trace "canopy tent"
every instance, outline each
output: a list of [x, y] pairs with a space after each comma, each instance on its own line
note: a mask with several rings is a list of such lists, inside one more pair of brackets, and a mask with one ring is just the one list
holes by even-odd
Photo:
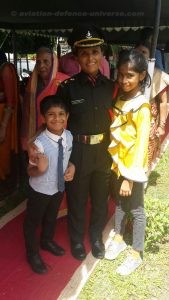
[[[0, 28], [4, 29], [3, 38], [5, 33], [11, 30], [15, 31], [17, 35], [18, 45], [22, 43], [27, 50], [31, 43], [29, 38], [23, 36], [34, 36], [33, 40], [37, 43], [36, 36], [50, 37], [63, 36], [68, 37], [74, 25], [80, 22], [91, 22], [101, 27], [104, 30], [106, 42], [119, 43], [119, 41], [124, 44], [129, 43], [135, 43], [138, 39], [139, 35], [138, 32], [142, 27], [149, 26], [154, 27], [156, 11], [159, 0], [143, 0], [139, 1], [133, 0], [122, 0], [114, 1], [106, 0], [101, 3], [94, 1], [86, 1], [79, 3], [79, 0], [70, 1], [67, 3], [59, 0], [57, 1], [49, 0], [45, 3], [38, 0], [32, 4], [31, 2], [25, 3], [21, 0], [10, 1], [6, 2], [0, 12]], [[169, 0], [162, 0], [161, 7], [160, 28], [159, 26], [160, 32], [158, 43], [165, 45], [169, 38], [169, 20], [168, 16], [169, 8]], [[22, 40], [24, 43], [18, 38], [22, 35]], [[2, 43], [4, 39], [0, 37]]]
[[[29, 29], [71, 29], [75, 22], [92, 22], [102, 27], [110, 28], [121, 27], [128, 27], [153, 26], [154, 22], [156, 0], [143, 0], [139, 1], [133, 0], [121, 0], [115, 1], [105, 0], [101, 2], [88, 0], [81, 2], [78, 0], [70, 1], [66, 3], [60, 0], [56, 1], [50, 0], [44, 2], [37, 0], [32, 3], [29, 0], [27, 3], [22, 0], [10, 1], [12, 0], [3, 3], [4, 7], [0, 11], [0, 28]], [[168, 10], [169, 11], [169, 0], [162, 0], [160, 26], [169, 26]]]
[[36, 50], [37, 49], [43, 45], [47, 45], [51, 47], [53, 47], [56, 42], [55, 41], [54, 35], [46, 34], [42, 34], [44, 33], [39, 34], [39, 32], [36, 33], [24, 31], [19, 31], [7, 30], [7, 31], [3, 29], [4, 30], [0, 30], [0, 48], [2, 48], [4, 52], [9, 53], [14, 52], [12, 51], [13, 47], [13, 33], [15, 36], [15, 47], [18, 54], [25, 54], [29, 53], [30, 54], [34, 54]]
[[[138, 30], [143, 27], [148, 26], [154, 26], [154, 21], [157, 3], [157, 0], [137, 0], [121, 0], [115, 1], [105, 0], [100, 3], [93, 1], [86, 1], [79, 3], [79, 0], [70, 1], [66, 3], [60, 0], [56, 1], [50, 0], [44, 2], [37, 0], [33, 2], [31, 0], [26, 3], [22, 0], [8, 1], [3, 3], [3, 9], [1, 6], [0, 17], [0, 28], [7, 31], [13, 29], [18, 34], [18, 41], [20, 35], [42, 36], [64, 36], [68, 37], [75, 23], [82, 22], [91, 22], [101, 27], [105, 33], [105, 37], [108, 42], [116, 43], [120, 41], [123, 43], [134, 43], [138, 38]], [[164, 45], [168, 41], [169, 31], [169, 20], [168, 16], [169, 8], [169, 0], [162, 0], [161, 7], [160, 28], [159, 43]], [[4, 34], [1, 34], [0, 38], [2, 44]], [[30, 42], [27, 43], [25, 38], [25, 45], [30, 45]]]

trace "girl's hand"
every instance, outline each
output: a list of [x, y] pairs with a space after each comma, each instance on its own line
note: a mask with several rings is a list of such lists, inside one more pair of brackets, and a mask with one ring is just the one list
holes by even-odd
[[44, 154], [38, 153], [37, 156], [37, 167], [40, 172], [43, 173], [47, 170], [48, 166], [48, 157]]
[[131, 195], [133, 186], [133, 181], [126, 179], [124, 179], [121, 185], [119, 194], [122, 196], [126, 197]]
[[157, 129], [156, 133], [157, 137], [163, 136], [165, 133], [165, 129], [164, 129], [159, 126]]
[[74, 164], [73, 164], [69, 162], [69, 164], [65, 172], [64, 177], [65, 181], [72, 181], [75, 173], [75, 168]]

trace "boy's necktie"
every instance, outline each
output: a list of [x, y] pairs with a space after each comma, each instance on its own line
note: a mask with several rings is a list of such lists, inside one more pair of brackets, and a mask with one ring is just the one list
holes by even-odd
[[65, 188], [64, 174], [63, 171], [63, 150], [62, 139], [61, 137], [58, 141], [58, 191], [63, 192]]

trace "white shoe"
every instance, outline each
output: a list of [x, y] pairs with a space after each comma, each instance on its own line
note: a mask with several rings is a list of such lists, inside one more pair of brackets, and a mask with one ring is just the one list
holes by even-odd
[[140, 256], [137, 258], [135, 258], [130, 254], [121, 265], [117, 268], [116, 272], [121, 275], [128, 275], [135, 271], [142, 263], [143, 262]]
[[105, 258], [109, 260], [112, 260], [116, 258], [121, 252], [125, 250], [127, 246], [125, 242], [124, 241], [120, 242], [118, 242], [114, 240], [112, 240], [109, 245], [105, 253]]

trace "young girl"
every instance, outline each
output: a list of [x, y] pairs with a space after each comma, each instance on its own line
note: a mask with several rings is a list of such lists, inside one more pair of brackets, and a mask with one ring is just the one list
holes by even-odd
[[115, 235], [106, 252], [105, 257], [111, 260], [116, 258], [127, 246], [123, 239], [123, 235], [125, 230], [126, 212], [131, 212], [133, 216], [133, 243], [131, 252], [122, 264], [116, 271], [122, 275], [128, 275], [134, 271], [142, 262], [142, 255], [144, 244], [145, 227], [146, 223], [144, 208], [144, 187], [143, 183], [147, 181], [146, 173], [147, 169], [147, 157], [149, 136], [150, 124], [150, 105], [142, 93], [146, 84], [148, 84], [149, 79], [147, 62], [142, 54], [135, 50], [124, 51], [119, 59], [118, 66], [118, 74], [119, 94], [113, 108], [114, 118], [111, 127], [111, 137], [112, 141], [109, 147], [109, 151], [113, 160], [112, 166], [113, 174], [113, 189], [117, 204], [115, 214]]

